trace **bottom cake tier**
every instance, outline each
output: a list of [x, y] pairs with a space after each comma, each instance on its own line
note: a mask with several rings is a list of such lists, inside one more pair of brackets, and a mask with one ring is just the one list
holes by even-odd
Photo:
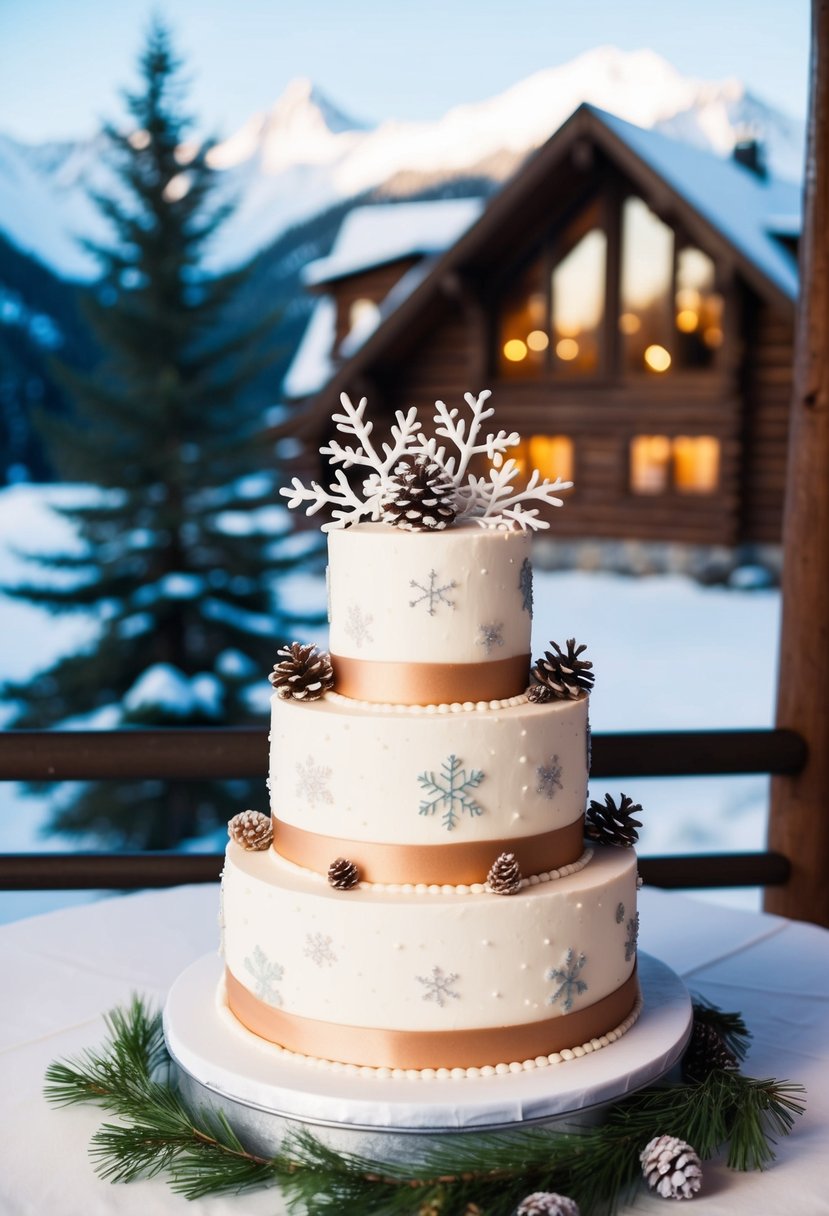
[[530, 881], [511, 897], [450, 887], [414, 889], [363, 884], [351, 891], [334, 891], [321, 876], [285, 861], [273, 851], [247, 852], [231, 841], [228, 847], [222, 885], [222, 918], [228, 1006], [241, 1023], [261, 1037], [301, 1054], [363, 1066], [394, 1069], [464, 1069], [526, 1061], [596, 1041], [629, 1021], [638, 1001], [636, 974], [636, 859], [632, 850], [598, 849], [577, 872], [557, 879]]

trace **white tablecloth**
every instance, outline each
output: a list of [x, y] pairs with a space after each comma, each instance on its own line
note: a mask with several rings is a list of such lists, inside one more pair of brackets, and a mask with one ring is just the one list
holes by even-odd
[[[51, 1109], [42, 1098], [43, 1075], [50, 1061], [98, 1044], [104, 1035], [101, 1014], [138, 993], [160, 1005], [177, 974], [196, 957], [216, 947], [218, 894], [215, 887], [191, 887], [111, 899], [0, 927], [3, 998], [0, 1008], [0, 1216], [225, 1216], [280, 1216], [286, 1210], [275, 1192], [189, 1202], [172, 1194], [161, 1180], [116, 1187], [97, 1179], [87, 1156], [87, 1145], [102, 1116], [94, 1108]], [[802, 1081], [808, 1088], [808, 1109], [793, 1135], [779, 1144], [777, 1164], [763, 1174], [736, 1174], [716, 1162], [706, 1164], [704, 1190], [691, 1209], [700, 1216], [818, 1216], [829, 1213], [829, 932], [808, 925], [730, 909], [646, 888], [641, 892], [642, 948], [670, 963], [692, 989], [726, 1010], [741, 1010], [755, 1036], [746, 1069], [752, 1075]], [[635, 1209], [642, 1212], [666, 1212], [664, 1201], [643, 1195]]]

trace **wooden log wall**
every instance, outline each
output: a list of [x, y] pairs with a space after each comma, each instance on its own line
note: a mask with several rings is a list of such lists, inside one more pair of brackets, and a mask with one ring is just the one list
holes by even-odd
[[750, 308], [745, 337], [743, 463], [743, 496], [741, 504], [740, 534], [743, 541], [779, 545], [782, 537], [783, 504], [785, 495], [789, 416], [791, 406], [794, 353], [794, 314], [776, 309], [766, 302], [754, 301]]

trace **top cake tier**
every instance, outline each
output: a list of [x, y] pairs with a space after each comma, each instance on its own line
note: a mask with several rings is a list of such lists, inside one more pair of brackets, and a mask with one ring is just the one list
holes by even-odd
[[523, 693], [529, 680], [532, 598], [531, 537], [523, 531], [486, 530], [473, 523], [435, 532], [406, 532], [385, 523], [364, 523], [328, 533], [330, 646], [338, 693], [368, 702], [416, 705], [503, 699]]

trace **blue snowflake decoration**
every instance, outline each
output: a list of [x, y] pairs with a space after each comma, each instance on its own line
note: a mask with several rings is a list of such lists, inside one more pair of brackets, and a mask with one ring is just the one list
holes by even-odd
[[627, 936], [625, 942], [625, 961], [629, 962], [635, 957], [637, 949], [639, 929], [639, 913], [637, 912], [635, 917], [629, 918], [627, 924]]
[[284, 969], [280, 964], [270, 961], [262, 949], [257, 944], [252, 955], [244, 958], [244, 966], [254, 979], [254, 989], [256, 997], [270, 1005], [277, 1006], [282, 1005], [282, 997], [276, 986], [282, 979], [284, 975]]
[[423, 1001], [435, 1001], [441, 1009], [448, 1003], [449, 999], [460, 999], [460, 994], [452, 989], [460, 977], [455, 973], [445, 974], [439, 966], [433, 966], [431, 976], [416, 976], [416, 981], [424, 986]]
[[434, 569], [430, 571], [428, 584], [410, 580], [410, 587], [420, 592], [419, 596], [409, 601], [410, 607], [414, 608], [421, 604], [425, 604], [428, 615], [435, 616], [438, 605], [443, 604], [451, 609], [455, 609], [455, 602], [449, 599], [446, 593], [457, 587], [457, 583], [453, 580], [442, 585], [438, 585], [438, 575]]
[[448, 831], [453, 829], [464, 811], [474, 818], [481, 815], [484, 809], [469, 793], [484, 781], [485, 773], [480, 770], [471, 770], [469, 774], [455, 755], [451, 755], [442, 764], [439, 777], [432, 771], [425, 771], [418, 776], [418, 782], [429, 796], [421, 801], [419, 811], [420, 815], [433, 815], [439, 810], [443, 811], [442, 821]]
[[577, 956], [572, 948], [568, 948], [562, 968], [551, 968], [546, 977], [550, 981], [559, 981], [557, 989], [548, 997], [548, 1003], [553, 1004], [557, 1002], [562, 998], [562, 1010], [567, 1013], [571, 1011], [575, 997], [589, 990], [587, 983], [581, 979], [579, 975], [586, 962], [586, 957], [582, 952]]
[[525, 556], [520, 571], [518, 588], [522, 596], [522, 609], [528, 612], [532, 619], [533, 613], [533, 572], [532, 565], [529, 558]]
[[483, 646], [487, 655], [490, 655], [493, 649], [504, 645], [503, 630], [504, 627], [502, 623], [496, 623], [492, 624], [480, 624], [479, 629], [480, 636], [477, 640], [477, 645]]
[[558, 761], [558, 754], [551, 757], [550, 761], [537, 767], [537, 783], [536, 792], [549, 799], [553, 799], [557, 789], [563, 789], [561, 778], [562, 768]]

